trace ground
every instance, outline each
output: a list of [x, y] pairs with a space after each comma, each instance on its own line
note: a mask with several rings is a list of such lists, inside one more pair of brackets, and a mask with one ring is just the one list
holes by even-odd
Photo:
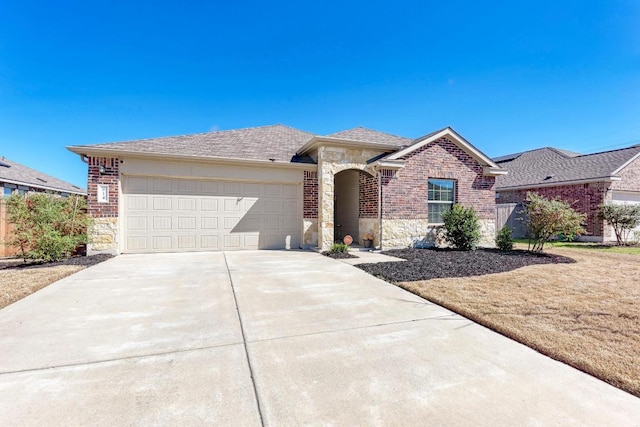
[[577, 246], [572, 247], [550, 247], [548, 257], [529, 256], [524, 253], [506, 255], [485, 251], [473, 253], [421, 250], [394, 251], [389, 254], [409, 259], [407, 263], [395, 263], [359, 266], [367, 271], [385, 278], [412, 292], [525, 344], [549, 356], [573, 366], [640, 397], [640, 365], [636, 362], [640, 349], [640, 269], [637, 255], [621, 253], [604, 248]]
[[12, 258], [0, 259], [0, 309], [13, 303], [45, 287], [54, 282], [83, 269], [96, 264], [110, 258], [110, 255], [96, 255], [88, 257], [74, 257], [58, 263], [25, 263], [22, 259]]

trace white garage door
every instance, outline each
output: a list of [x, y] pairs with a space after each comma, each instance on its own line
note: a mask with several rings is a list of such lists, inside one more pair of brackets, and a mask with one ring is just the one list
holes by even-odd
[[245, 182], [173, 179], [150, 177], [125, 177], [123, 181], [124, 209], [124, 253], [206, 251], [248, 249], [287, 249], [299, 247], [300, 211], [299, 185], [292, 184], [249, 183]]
[[[640, 205], [640, 192], [613, 191], [612, 196], [612, 203], [617, 204], [631, 204]], [[640, 226], [633, 229], [629, 237], [633, 239], [640, 238]]]

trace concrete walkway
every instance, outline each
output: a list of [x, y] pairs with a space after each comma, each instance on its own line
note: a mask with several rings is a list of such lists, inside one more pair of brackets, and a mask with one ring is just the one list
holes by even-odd
[[62, 280], [0, 311], [0, 418], [2, 425], [271, 425], [494, 425], [636, 425], [640, 417], [640, 399], [555, 361], [339, 261], [310, 252], [241, 252], [120, 256]]

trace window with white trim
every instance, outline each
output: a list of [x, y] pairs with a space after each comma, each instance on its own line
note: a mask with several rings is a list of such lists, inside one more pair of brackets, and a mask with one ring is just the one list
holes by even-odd
[[443, 224], [442, 213], [448, 209], [450, 209], [455, 201], [455, 181], [447, 179], [437, 179], [433, 178], [428, 180], [428, 222], [432, 224]]

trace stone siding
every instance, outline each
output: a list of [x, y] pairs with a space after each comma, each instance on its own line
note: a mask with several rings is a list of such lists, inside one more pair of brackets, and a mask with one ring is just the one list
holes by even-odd
[[303, 249], [307, 249], [314, 248], [318, 246], [318, 224], [317, 219], [313, 218], [303, 218]]
[[359, 218], [359, 239], [356, 243], [360, 245], [364, 245], [364, 237], [368, 232], [372, 233], [374, 237], [374, 241], [373, 245], [376, 247], [380, 245], [379, 238], [379, 232], [380, 224], [378, 218]]
[[525, 201], [528, 192], [534, 192], [544, 197], [549, 199], [557, 197], [569, 203], [576, 211], [587, 215], [585, 222], [586, 226], [587, 236], [603, 239], [605, 229], [603, 220], [598, 219], [597, 215], [600, 205], [604, 203], [608, 196], [608, 192], [610, 184], [602, 182], [598, 183], [592, 183], [547, 187], [532, 189], [515, 190], [507, 191], [498, 191], [499, 194], [498, 203], [519, 203]]
[[102, 218], [94, 218], [89, 228], [88, 233], [87, 255], [93, 255], [99, 253], [109, 253], [118, 254], [119, 232], [119, 222], [117, 217], [106, 217]]

